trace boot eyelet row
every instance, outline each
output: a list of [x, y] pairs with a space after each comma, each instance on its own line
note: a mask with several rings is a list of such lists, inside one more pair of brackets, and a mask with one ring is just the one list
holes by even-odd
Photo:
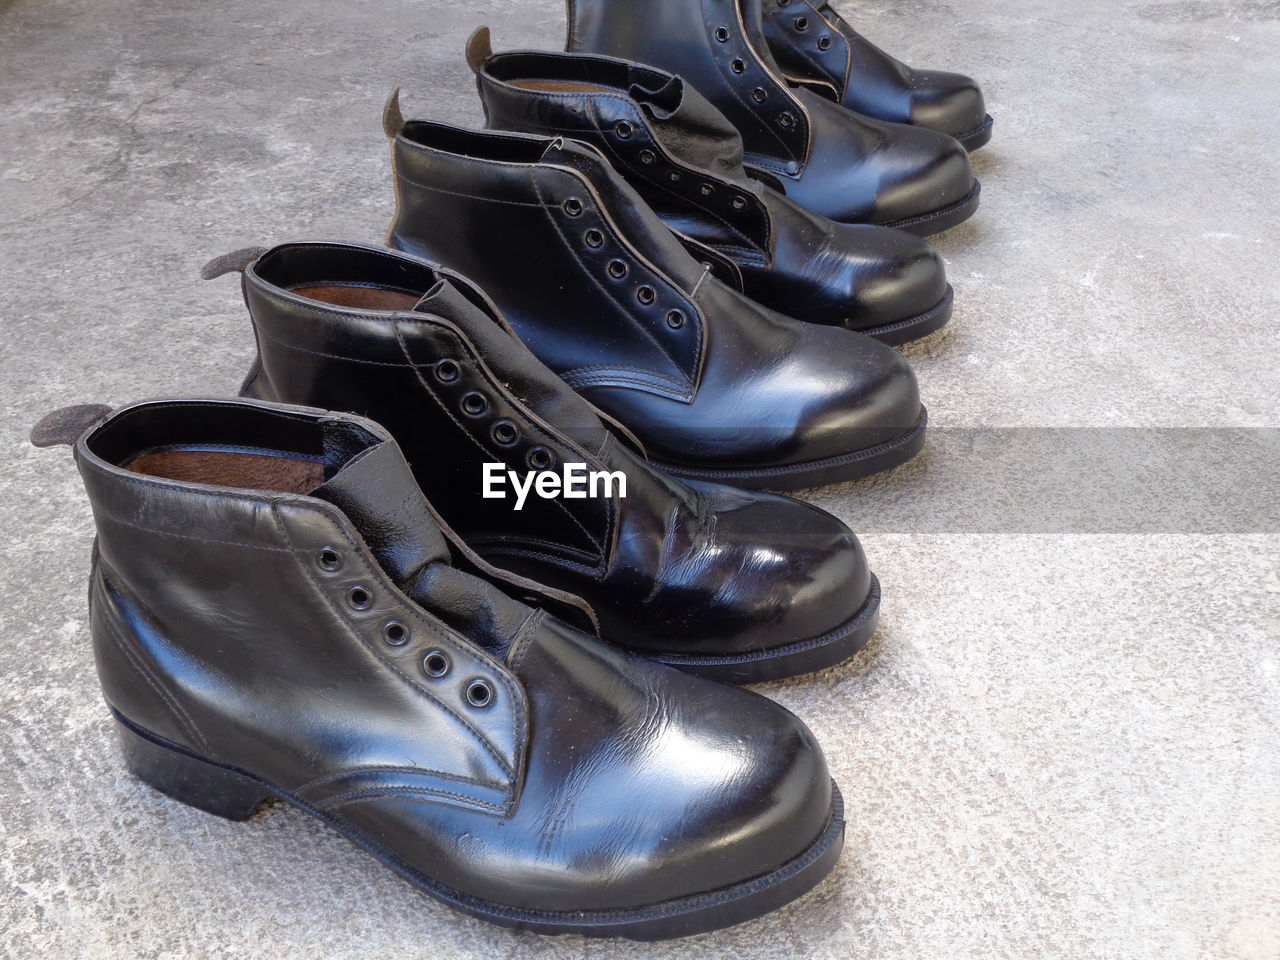
[[455, 361], [448, 359], [442, 359], [436, 363], [434, 370], [434, 374], [437, 380], [443, 383], [452, 383], [458, 381], [460, 374], [460, 370], [459, 366]]
[[451, 669], [451, 660], [443, 650], [434, 649], [427, 652], [421, 660], [421, 666], [424, 673], [434, 679], [440, 679], [448, 675]]
[[477, 392], [472, 392], [465, 395], [462, 400], [461, 405], [462, 412], [467, 415], [473, 417], [478, 417], [485, 413], [488, 408], [489, 404], [488, 400], [481, 394]]
[[316, 559], [317, 565], [323, 570], [327, 572], [335, 572], [341, 569], [343, 563], [341, 555], [334, 549], [329, 546], [318, 551]]
[[470, 681], [467, 686], [465, 696], [469, 705], [478, 709], [489, 707], [494, 702], [494, 690], [487, 680], [477, 678]]
[[402, 622], [395, 620], [391, 620], [384, 625], [383, 630], [383, 635], [385, 642], [394, 647], [404, 646], [410, 638], [410, 631]]
[[348, 604], [353, 610], [362, 611], [368, 610], [372, 606], [373, 600], [372, 594], [368, 588], [362, 585], [355, 585], [348, 589], [346, 598]]

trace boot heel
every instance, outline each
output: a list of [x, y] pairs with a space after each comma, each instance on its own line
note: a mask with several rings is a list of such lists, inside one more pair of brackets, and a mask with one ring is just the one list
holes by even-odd
[[118, 731], [127, 768], [136, 777], [153, 788], [176, 800], [206, 812], [234, 821], [247, 820], [270, 795], [262, 785], [242, 775], [161, 745], [140, 735], [123, 723], [118, 723]]

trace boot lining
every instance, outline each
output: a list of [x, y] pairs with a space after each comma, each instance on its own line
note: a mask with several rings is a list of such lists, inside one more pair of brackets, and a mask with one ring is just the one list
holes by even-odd
[[557, 92], [580, 92], [603, 93], [615, 92], [612, 88], [591, 83], [579, 81], [523, 79], [507, 81], [512, 86], [536, 91]]
[[183, 482], [301, 494], [308, 494], [326, 481], [322, 463], [285, 457], [239, 452], [201, 450], [169, 450], [142, 455], [127, 465], [126, 469], [136, 473]]
[[412, 293], [397, 289], [349, 284], [299, 284], [288, 289], [314, 300], [344, 307], [380, 311], [412, 311], [422, 297], [422, 293]]

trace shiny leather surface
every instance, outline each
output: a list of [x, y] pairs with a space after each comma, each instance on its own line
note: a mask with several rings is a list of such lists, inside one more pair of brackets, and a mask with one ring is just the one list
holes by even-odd
[[913, 373], [897, 351], [849, 330], [799, 322], [756, 304], [719, 281], [681, 247], [663, 223], [593, 148], [573, 141], [474, 131], [410, 120], [394, 140], [399, 207], [391, 231], [392, 245], [438, 262], [473, 279], [493, 298], [521, 340], [555, 373], [637, 436], [651, 458], [677, 467], [763, 469], [845, 455], [894, 440], [920, 420], [921, 407]]
[[682, 77], [727, 117], [743, 136], [746, 164], [776, 178], [791, 199], [826, 218], [847, 223], [895, 224], [953, 206], [974, 194], [976, 186], [966, 151], [954, 139], [926, 128], [886, 122], [854, 113], [814, 91], [788, 82], [768, 50], [759, 0], [570, 0], [569, 51], [602, 54], [656, 66]]
[[949, 293], [941, 259], [924, 240], [903, 232], [869, 225], [839, 223], [815, 214], [746, 174], [741, 137], [724, 116], [689, 85], [670, 73], [618, 59], [580, 54], [513, 52], [487, 58], [476, 77], [489, 128], [579, 139], [596, 147], [671, 229], [725, 255], [739, 270], [743, 292], [758, 302], [798, 319], [863, 330], [893, 324], [935, 309]]
[[[632, 453], [608, 431], [593, 410], [506, 331], [499, 314], [470, 282], [422, 261], [370, 247], [332, 243], [297, 243], [274, 248], [246, 267], [243, 284], [260, 356], [244, 391], [257, 398], [356, 412], [380, 423], [394, 435], [431, 503], [449, 526], [483, 557], [503, 568], [587, 599], [608, 639], [642, 653], [727, 654], [779, 647], [820, 636], [848, 621], [866, 603], [872, 579], [856, 537], [837, 518], [793, 499], [669, 477]], [[513, 500], [482, 499], [481, 466], [488, 461], [524, 473], [535, 448], [550, 454], [549, 469], [570, 462], [627, 475], [627, 497], [544, 500], [532, 496], [518, 512]], [[377, 311], [341, 306], [309, 297], [308, 290], [333, 284], [374, 289], [393, 287], [419, 300], [411, 310]], [[485, 413], [467, 416], [460, 401], [473, 393], [485, 397]], [[514, 439], [500, 444], [493, 436], [497, 423], [514, 425]], [[445, 383], [440, 373], [457, 371], [456, 379]]]
[[[440, 591], [428, 571], [450, 567], [448, 552], [394, 442], [373, 422], [317, 411], [228, 400], [152, 402], [118, 411], [76, 445], [76, 455], [99, 527], [90, 601], [95, 651], [106, 699], [126, 720], [204, 759], [253, 775], [327, 815], [350, 836], [367, 839], [433, 879], [493, 904], [547, 911], [638, 907], [750, 880], [795, 857], [824, 832], [833, 795], [821, 751], [796, 717], [761, 697], [641, 660], [601, 643], [455, 569], [465, 586]], [[154, 449], [217, 449], [307, 459], [323, 466], [329, 489], [300, 494], [188, 483], [131, 473], [120, 466]], [[437, 680], [420, 667], [427, 651], [445, 652], [453, 666]], [[475, 707], [464, 692], [479, 677], [491, 685], [491, 703]], [[393, 620], [407, 627], [403, 641], [390, 644], [384, 627]], [[368, 606], [352, 606], [350, 589], [366, 590]], [[319, 561], [326, 550], [340, 556], [335, 569]], [[475, 621], [476, 607], [495, 612], [484, 624]]]
[[944, 71], [913, 69], [885, 52], [859, 33], [829, 4], [820, 0], [762, 0], [764, 31], [771, 53], [788, 77], [817, 84], [820, 93], [825, 88], [835, 100], [848, 109], [880, 120], [924, 126], [962, 140], [980, 131], [988, 120], [983, 95], [977, 84], [968, 76]]

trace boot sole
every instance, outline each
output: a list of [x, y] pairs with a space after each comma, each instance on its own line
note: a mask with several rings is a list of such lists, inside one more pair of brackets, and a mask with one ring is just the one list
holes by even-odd
[[835, 630], [816, 638], [779, 647], [735, 655], [713, 656], [656, 655], [645, 653], [646, 657], [700, 676], [736, 685], [767, 682], [820, 671], [846, 661], [865, 647], [877, 628], [881, 594], [879, 580], [872, 574], [870, 594], [864, 604], [855, 615]]
[[888, 345], [898, 345], [925, 337], [946, 326], [952, 317], [954, 304], [954, 289], [948, 285], [946, 294], [941, 302], [930, 310], [922, 314], [889, 324], [870, 328], [862, 328], [855, 331], [874, 338]]
[[866, 477], [898, 466], [912, 459], [923, 447], [928, 418], [926, 409], [922, 406], [918, 421], [905, 433], [880, 445], [837, 457], [782, 466], [735, 469], [698, 468], [651, 460], [659, 468], [680, 478], [720, 482], [748, 489], [763, 489], [775, 491], [790, 491], [821, 486]]
[[843, 798], [832, 782], [832, 809], [826, 829], [804, 853], [770, 873], [735, 885], [645, 907], [621, 910], [549, 911], [525, 910], [471, 896], [435, 880], [398, 859], [367, 836], [296, 797], [248, 773], [206, 760], [132, 723], [113, 709], [127, 767], [135, 777], [167, 796], [198, 809], [234, 821], [245, 821], [268, 799], [279, 799], [316, 817], [436, 899], [460, 911], [503, 926], [546, 934], [577, 934], [651, 941], [675, 938], [723, 928], [762, 916], [808, 893], [834, 869], [844, 844]]
[[902, 230], [923, 237], [934, 235], [956, 226], [970, 218], [977, 210], [980, 202], [981, 184], [975, 180], [974, 187], [967, 196], [956, 202], [929, 212], [882, 225], [890, 228]]
[[966, 133], [956, 136], [955, 139], [971, 153], [988, 144], [992, 138], [994, 119], [988, 113], [983, 124], [979, 127]]

